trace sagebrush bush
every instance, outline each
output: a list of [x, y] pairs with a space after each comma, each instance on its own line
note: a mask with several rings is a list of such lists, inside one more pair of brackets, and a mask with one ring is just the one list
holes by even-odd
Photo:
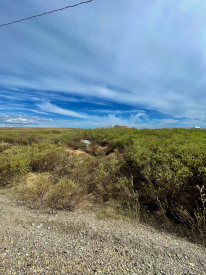
[[0, 145], [0, 153], [1, 153], [5, 150], [7, 150], [12, 147], [12, 145], [6, 142], [1, 142]]
[[15, 146], [11, 148], [2, 152], [1, 154], [0, 161], [0, 185], [5, 185], [11, 183], [12, 179], [14, 178], [19, 180], [20, 176], [25, 174], [29, 172], [30, 168], [29, 164], [30, 162], [30, 148], [21, 146]]
[[205, 161], [206, 151], [201, 141], [195, 144], [191, 141], [184, 144], [183, 139], [178, 138], [176, 141], [172, 141], [165, 146], [163, 141], [156, 138], [151, 139], [147, 137], [138, 140], [134, 140], [130, 149], [125, 156], [126, 163], [125, 168], [126, 170], [129, 165], [135, 182], [134, 188], [139, 191], [139, 201], [149, 207], [150, 211], [153, 211], [157, 209], [157, 197], [158, 197], [168, 215], [172, 213], [175, 219], [184, 220], [190, 227], [196, 222], [194, 212], [196, 201], [198, 201], [198, 207], [201, 204], [200, 197], [196, 188], [196, 183], [204, 183], [205, 179]]

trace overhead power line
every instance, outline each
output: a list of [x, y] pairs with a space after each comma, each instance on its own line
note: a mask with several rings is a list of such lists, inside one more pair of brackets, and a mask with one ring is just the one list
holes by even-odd
[[21, 19], [17, 21], [15, 21], [8, 23], [0, 25], [0, 27], [2, 27], [8, 25], [9, 25], [23, 21], [28, 20], [33, 18], [42, 16], [48, 14], [63, 10], [69, 8], [74, 7], [79, 5], [88, 3], [93, 1], [95, 0], [88, 0], [90, 1], [81, 2], [77, 4], [69, 6], [63, 7], [65, 8], [58, 9], [48, 12], [47, 12], [37, 15], [32, 16], [27, 18]]

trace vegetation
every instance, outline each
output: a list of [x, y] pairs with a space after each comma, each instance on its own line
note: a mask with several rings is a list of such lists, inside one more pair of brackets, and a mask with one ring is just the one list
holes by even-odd
[[[94, 208], [99, 218], [120, 218], [149, 223], [159, 229], [168, 231], [179, 236], [185, 237], [191, 241], [205, 245], [206, 237], [206, 183], [206, 131], [202, 129], [167, 128], [154, 130], [148, 129], [138, 130], [134, 128], [69, 129], [20, 129], [14, 128], [10, 129], [0, 128], [0, 188], [9, 188], [15, 191], [25, 202], [34, 207], [49, 207], [53, 209], [66, 209], [71, 211], [77, 208]], [[81, 141], [85, 139], [92, 141], [89, 148]], [[84, 151], [84, 154], [75, 154], [74, 150]]]

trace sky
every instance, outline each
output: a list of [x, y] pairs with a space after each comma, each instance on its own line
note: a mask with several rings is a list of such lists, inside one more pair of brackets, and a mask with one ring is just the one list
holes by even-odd
[[[89, 3], [0, 28], [0, 127], [30, 127], [87, 128], [110, 127], [116, 124], [140, 129], [145, 128], [153, 128], [180, 127], [189, 128], [195, 126], [206, 128], [206, 0], [137, 0], [133, 1], [119, 0], [95, 0]], [[0, 25], [81, 2], [77, 0], [9, 0], [0, 2]]]

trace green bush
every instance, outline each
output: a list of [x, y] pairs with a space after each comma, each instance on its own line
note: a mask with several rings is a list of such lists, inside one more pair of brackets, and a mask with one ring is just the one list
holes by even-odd
[[12, 178], [16, 178], [19, 180], [21, 176], [27, 173], [30, 169], [29, 165], [30, 159], [30, 152], [29, 148], [20, 146], [15, 146], [8, 150], [3, 151], [1, 155], [0, 162], [0, 185], [4, 185], [9, 184]]
[[12, 147], [12, 145], [8, 143], [4, 142], [1, 142], [0, 145], [0, 153], [1, 153], [5, 150], [7, 150]]

